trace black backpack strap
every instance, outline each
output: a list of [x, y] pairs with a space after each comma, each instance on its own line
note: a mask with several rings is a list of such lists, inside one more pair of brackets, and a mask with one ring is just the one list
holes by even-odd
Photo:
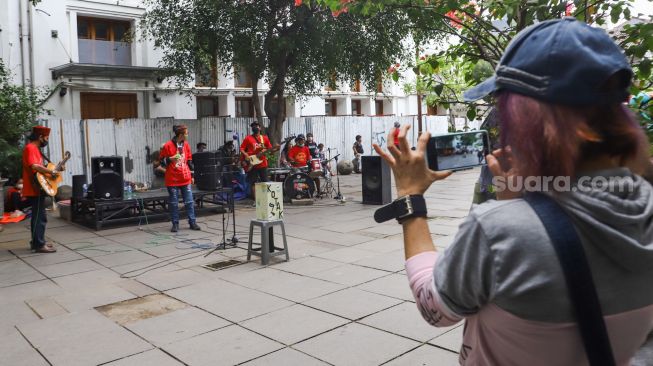
[[591, 366], [612, 366], [616, 365], [598, 297], [588, 262], [581, 242], [570, 218], [564, 210], [550, 197], [541, 193], [530, 193], [525, 195], [524, 199], [533, 209], [543, 224], [554, 247], [565, 277], [570, 298], [574, 308], [585, 350]]

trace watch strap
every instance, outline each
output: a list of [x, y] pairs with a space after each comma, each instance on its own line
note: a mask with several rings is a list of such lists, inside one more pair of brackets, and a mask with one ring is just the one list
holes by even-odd
[[404, 196], [376, 210], [374, 218], [377, 223], [380, 223], [388, 221], [392, 219], [396, 219], [400, 222], [411, 217], [426, 217], [427, 211], [425, 199], [422, 195], [410, 195], [408, 196]]

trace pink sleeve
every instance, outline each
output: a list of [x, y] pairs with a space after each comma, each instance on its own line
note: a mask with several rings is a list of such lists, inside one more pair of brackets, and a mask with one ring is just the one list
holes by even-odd
[[435, 251], [421, 253], [410, 258], [406, 262], [406, 271], [410, 286], [418, 308], [423, 317], [429, 324], [439, 327], [449, 326], [457, 323], [464, 318], [450, 310], [442, 301], [435, 287], [433, 275], [438, 255]]

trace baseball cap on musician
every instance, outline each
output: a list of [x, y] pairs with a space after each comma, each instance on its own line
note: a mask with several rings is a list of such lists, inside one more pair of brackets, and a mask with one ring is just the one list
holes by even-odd
[[[531, 26], [521, 31], [510, 43], [506, 49], [493, 76], [463, 94], [465, 101], [475, 101], [497, 91], [506, 90], [549, 102], [568, 105], [581, 106], [623, 101], [629, 96], [628, 91], [633, 73], [623, 51], [608, 35], [604, 30], [592, 27], [572, 17], [566, 17], [561, 19], [546, 21]], [[613, 76], [617, 76], [617, 87], [607, 90], [602, 88], [605, 82]]]

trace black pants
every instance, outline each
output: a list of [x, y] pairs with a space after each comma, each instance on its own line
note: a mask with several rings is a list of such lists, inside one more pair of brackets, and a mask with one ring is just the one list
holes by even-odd
[[42, 192], [38, 197], [28, 197], [31, 207], [32, 205], [31, 228], [31, 235], [32, 239], [30, 243], [31, 249], [36, 250], [42, 248], [45, 244], [45, 233], [47, 221], [47, 217], [45, 207], [45, 196]]
[[13, 192], [10, 196], [10, 206], [6, 208], [6, 212], [11, 212], [17, 210], [23, 210], [28, 207], [30, 207], [30, 204], [29, 199], [22, 200], [20, 193], [16, 192]]

